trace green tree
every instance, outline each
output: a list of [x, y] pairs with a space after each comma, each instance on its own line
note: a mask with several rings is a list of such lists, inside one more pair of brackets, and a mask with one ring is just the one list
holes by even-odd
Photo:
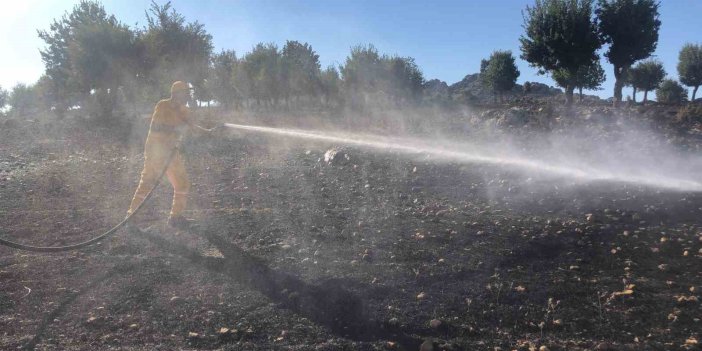
[[8, 102], [11, 107], [11, 113], [17, 116], [23, 116], [27, 114], [32, 110], [38, 106], [36, 93], [33, 86], [20, 83], [13, 87], [9, 95]]
[[509, 92], [513, 89], [520, 74], [511, 51], [496, 51], [491, 54], [490, 59], [481, 61], [481, 68], [480, 77], [482, 85], [491, 91], [503, 101], [505, 92]]
[[321, 90], [323, 99], [325, 104], [329, 106], [334, 102], [339, 102], [340, 97], [341, 85], [342, 83], [339, 72], [334, 66], [330, 66], [321, 73]]
[[570, 76], [568, 72], [564, 70], [556, 70], [552, 75], [558, 86], [564, 87], [568, 84], [573, 84], [578, 91], [580, 101], [583, 101], [584, 96], [583, 94], [583, 90], [598, 90], [606, 78], [604, 71], [599, 62], [599, 60], [592, 62], [591, 65], [582, 67], [576, 72], [575, 76]]
[[424, 78], [423, 74], [417, 65], [414, 59], [410, 57], [404, 57], [394, 56], [392, 57], [382, 57], [381, 60], [384, 65], [385, 73], [383, 76], [383, 90], [390, 94], [397, 104], [404, 100], [415, 102], [419, 101], [423, 90]]
[[661, 62], [654, 60], [647, 60], [639, 63], [629, 70], [629, 83], [635, 91], [633, 92], [634, 102], [636, 101], [636, 91], [644, 91], [644, 98], [643, 102], [647, 103], [647, 96], [648, 92], [657, 89], [665, 77], [666, 73]]
[[89, 96], [91, 100], [87, 102], [95, 107], [91, 112], [100, 117], [106, 118], [111, 116], [118, 101], [119, 88], [123, 86], [125, 80], [132, 80], [138, 73], [135, 68], [138, 63], [134, 33], [126, 26], [118, 22], [112, 15], [104, 21], [94, 23], [82, 24], [75, 28], [68, 46], [68, 55], [71, 66], [71, 78], [75, 83], [74, 87], [81, 96]]
[[44, 111], [50, 111], [54, 112], [57, 117], [62, 117], [65, 111], [61, 109], [57, 109], [56, 106], [60, 105], [60, 103], [55, 95], [55, 90], [53, 86], [54, 82], [44, 73], [33, 87], [37, 101], [37, 105]]
[[373, 91], [377, 90], [379, 86], [379, 82], [383, 72], [382, 61], [377, 49], [372, 45], [363, 46], [359, 45], [351, 48], [350, 54], [346, 59], [345, 63], [341, 68], [341, 73], [345, 87], [351, 91], [361, 91], [359, 90]]
[[[203, 88], [209, 72], [210, 60], [213, 48], [211, 35], [205, 30], [204, 25], [196, 21], [188, 23], [184, 16], [174, 10], [169, 2], [161, 6], [152, 1], [151, 7], [146, 14], [147, 26], [140, 34], [139, 38], [144, 49], [144, 58], [147, 82], [152, 89], [152, 93], [161, 96], [166, 94], [172, 82], [178, 80], [190, 82], [195, 89], [195, 95], [201, 94], [197, 91]], [[153, 99], [153, 95], [149, 99]]]
[[319, 60], [319, 56], [307, 42], [303, 44], [297, 41], [287, 41], [282, 50], [281, 65], [281, 78], [284, 85], [284, 90], [283, 94], [287, 101], [288, 97], [298, 98], [304, 96], [309, 96], [316, 95], [319, 91], [321, 84], [320, 80], [321, 72], [321, 66]]
[[592, 15], [592, 0], [536, 0], [535, 4], [526, 8], [524, 19], [525, 34], [520, 39], [522, 53], [521, 58], [529, 62], [531, 66], [539, 68], [539, 73], [557, 73], [562, 78], [561, 82], [565, 87], [567, 105], [573, 102], [573, 92], [576, 87], [576, 79], [579, 70], [592, 65], [598, 58], [596, 52], [602, 45], [597, 33], [597, 27]]
[[[118, 24], [114, 16], [108, 16], [101, 4], [96, 1], [82, 0], [79, 4], [74, 6], [73, 10], [69, 13], [64, 14], [60, 19], [55, 19], [48, 30], [39, 30], [38, 35], [47, 45], [39, 51], [46, 69], [46, 74], [52, 82], [51, 88], [57, 104], [56, 108], [64, 110], [73, 105], [80, 103], [81, 96], [80, 91], [85, 95], [85, 88], [81, 89], [77, 80], [81, 75], [76, 73], [75, 69], [80, 68], [71, 61], [70, 47], [76, 45], [76, 35], [84, 38], [89, 28], [103, 27], [107, 24]], [[89, 47], [84, 49], [91, 51]]]
[[253, 81], [249, 75], [248, 71], [250, 66], [246, 63], [245, 58], [240, 60], [239, 60], [236, 66], [233, 78], [234, 86], [236, 90], [237, 94], [237, 98], [234, 102], [239, 106], [243, 106], [247, 104], [249, 100], [253, 98]]
[[113, 16], [102, 22], [86, 24], [74, 28], [73, 37], [69, 42], [68, 53], [71, 68], [70, 72], [82, 92], [88, 92], [94, 89], [103, 89], [118, 88], [126, 77], [133, 75], [132, 70], [137, 60], [134, 49], [134, 34], [128, 27], [117, 22]]
[[344, 90], [352, 102], [354, 106], [358, 106], [362, 97], [368, 95], [383, 96], [397, 104], [407, 101], [418, 102], [421, 98], [424, 81], [424, 76], [413, 58], [407, 57], [380, 55], [377, 49], [372, 45], [359, 45], [351, 48], [350, 54], [341, 68]]
[[661, 22], [659, 18], [659, 3], [655, 0], [599, 0], [596, 12], [599, 22], [599, 31], [602, 39], [609, 47], [605, 55], [614, 67], [614, 75], [615, 79], [614, 94], [615, 104], [622, 101], [622, 90], [628, 76], [628, 71], [635, 62], [649, 57], [656, 50]]
[[376, 93], [381, 90], [381, 84], [385, 71], [381, 57], [377, 50], [372, 44], [366, 45], [358, 45], [351, 48], [350, 54], [346, 59], [345, 64], [340, 68], [343, 83], [344, 93], [349, 100], [352, 107], [357, 108], [362, 107], [365, 102], [365, 96], [369, 93]]
[[686, 44], [681, 50], [679, 56], [679, 61], [677, 68], [681, 83], [687, 86], [693, 87], [692, 97], [691, 101], [695, 100], [697, 91], [700, 85], [702, 85], [702, 45]]
[[276, 45], [272, 43], [266, 44], [260, 43], [255, 46], [251, 52], [246, 54], [241, 64], [244, 72], [242, 78], [246, 78], [249, 82], [250, 86], [250, 94], [252, 98], [256, 100], [259, 105], [262, 101], [268, 103], [274, 103], [280, 98], [282, 90], [280, 86], [281, 78], [280, 72], [281, 60], [281, 54]]
[[677, 81], [670, 79], [665, 79], [660, 85], [656, 91], [656, 98], [659, 103], [676, 104], [682, 103], [687, 100], [687, 90], [681, 85]]
[[238, 97], [237, 90], [234, 84], [234, 80], [238, 61], [234, 51], [229, 50], [213, 55], [209, 76], [207, 82], [207, 87], [214, 99], [226, 108], [231, 107], [233, 103]]
[[601, 86], [604, 82], [606, 80], [606, 76], [604, 70], [601, 65], [599, 59], [591, 65], [586, 67], [581, 67], [578, 72], [576, 80], [576, 87], [579, 91], [580, 98], [581, 102], [583, 98], [583, 90], [601, 90]]

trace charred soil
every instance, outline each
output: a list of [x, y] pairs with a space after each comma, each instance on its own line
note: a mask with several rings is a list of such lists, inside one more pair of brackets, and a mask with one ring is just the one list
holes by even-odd
[[[551, 350], [657, 350], [696, 349], [702, 328], [699, 292], [702, 287], [702, 194], [675, 192], [622, 183], [557, 184], [544, 181], [537, 191], [524, 186], [523, 176], [513, 170], [478, 164], [440, 164], [394, 155], [346, 148], [343, 159], [325, 161], [325, 151], [337, 145], [288, 143], [276, 146], [262, 136], [243, 135], [212, 140], [191, 139], [183, 145], [194, 190], [187, 214], [200, 224], [187, 233], [165, 227], [172, 189], [165, 183], [137, 219], [144, 232], [120, 232], [117, 237], [85, 250], [63, 254], [31, 254], [0, 247], [0, 349], [75, 350], [266, 350], [270, 349], [335, 350], [418, 349], [422, 343], [444, 350], [530, 350], [545, 346]], [[33, 244], [64, 245], [90, 238], [123, 218], [139, 177], [144, 132], [133, 134], [127, 143], [121, 134], [69, 120], [58, 122], [20, 122], [0, 130], [0, 220], [2, 237]], [[694, 136], [673, 133], [676, 142], [695, 144]]]

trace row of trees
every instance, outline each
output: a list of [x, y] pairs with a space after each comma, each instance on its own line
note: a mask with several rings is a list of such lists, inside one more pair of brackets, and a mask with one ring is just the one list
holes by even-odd
[[697, 91], [700, 85], [702, 85], [702, 45], [686, 44], [679, 53], [679, 61], [677, 68], [681, 83], [689, 87], [693, 87], [692, 100], [695, 100]]
[[[633, 68], [634, 64], [651, 56], [656, 49], [661, 23], [659, 19], [659, 3], [654, 0], [598, 0], [596, 6], [593, 0], [536, 0], [534, 6], [527, 6], [525, 13], [525, 34], [520, 38], [522, 58], [538, 69], [540, 74], [550, 74], [557, 84], [565, 89], [567, 102], [571, 104], [574, 89], [595, 89], [605, 80], [598, 51], [604, 45], [608, 45], [604, 55], [613, 66], [615, 79], [614, 94], [615, 103], [622, 101], [622, 89], [626, 84], [634, 87], [634, 97], [637, 90], [643, 90], [646, 101], [648, 91], [656, 89], [666, 75], [659, 62], [653, 61], [644, 62]], [[693, 99], [698, 88], [702, 83], [702, 51], [699, 45], [688, 44], [681, 50], [678, 68], [681, 83], [693, 87]]]
[[[572, 103], [574, 90], [578, 89], [582, 100], [582, 90], [598, 90], [606, 78], [597, 51], [605, 44], [610, 45], [604, 55], [614, 65], [615, 87], [615, 102], [621, 101], [623, 86], [632, 86], [634, 103], [638, 91], [644, 91], [644, 103], [648, 98], [648, 92], [661, 88], [657, 96], [659, 100], [676, 101], [682, 92], [686, 95], [685, 89], [673, 80], [664, 80], [666, 73], [661, 62], [650, 59], [631, 67], [634, 63], [651, 56], [656, 47], [660, 25], [658, 10], [659, 3], [653, 0], [599, 0], [596, 7], [593, 0], [536, 0], [535, 6], [526, 8], [524, 29], [526, 33], [520, 38], [522, 58], [538, 69], [540, 74], [550, 74], [558, 86], [565, 89], [567, 103]], [[488, 59], [481, 61], [481, 84], [500, 98], [513, 89], [520, 74], [510, 51], [495, 51]], [[693, 88], [692, 101], [702, 81], [702, 45], [686, 44], [680, 52], [677, 70], [682, 83]]]
[[[625, 84], [633, 88], [633, 101], [636, 102], [636, 95], [638, 91], [644, 91], [644, 104], [647, 100], [647, 96], [648, 92], [664, 87], [671, 87], [673, 83], [678, 83], [671, 80], [665, 80], [666, 74], [663, 64], [659, 61], [650, 59], [650, 60], [643, 61], [630, 69]], [[695, 100], [697, 91], [702, 82], [702, 45], [686, 44], [680, 52], [677, 68], [681, 83], [685, 85], [693, 88], [692, 96], [691, 100]], [[680, 89], [675, 89], [684, 91], [684, 87], [680, 86]]]
[[274, 44], [258, 44], [242, 58], [238, 59], [233, 51], [226, 51], [213, 55], [210, 73], [203, 88], [198, 91], [198, 99], [204, 101], [215, 100], [226, 107], [252, 100], [257, 105], [267, 105], [282, 104], [288, 106], [303, 102], [308, 104], [312, 101], [328, 104], [338, 103], [343, 89], [344, 97], [353, 101], [365, 98], [364, 94], [380, 94], [391, 102], [398, 103], [417, 100], [423, 91], [424, 76], [412, 58], [395, 56], [381, 55], [373, 45], [353, 47], [344, 64], [338, 69], [332, 65], [322, 71], [318, 56], [309, 44], [296, 41], [287, 41], [281, 50]]
[[[491, 92], [502, 101], [504, 101], [504, 95], [513, 90], [516, 85], [516, 81], [520, 74], [515, 62], [515, 59], [510, 51], [494, 51], [490, 58], [482, 60], [480, 74], [481, 83], [484, 88]], [[565, 87], [572, 83], [574, 89], [578, 88], [581, 101], [583, 98], [583, 90], [597, 90], [605, 80], [605, 74], [598, 62], [592, 65], [584, 66], [577, 70], [572, 80], [567, 70], [556, 70], [552, 73], [552, 77], [556, 82], [558, 86]]]
[[38, 85], [30, 86], [20, 83], [13, 87], [10, 91], [8, 91], [0, 87], [0, 109], [8, 105], [12, 107], [13, 111], [17, 114], [25, 114], [37, 105], [38, 100], [37, 89]]
[[[9, 103], [17, 113], [25, 113], [32, 105], [61, 112], [75, 106], [88, 107], [97, 116], [110, 116], [118, 102], [136, 108], [147, 106], [166, 94], [172, 80], [189, 81], [195, 89], [195, 100], [203, 102], [215, 101], [224, 107], [238, 107], [244, 104], [260, 106], [293, 106], [303, 104], [362, 105], [372, 101], [395, 104], [421, 101], [425, 88], [423, 75], [413, 58], [380, 54], [372, 45], [354, 47], [343, 64], [322, 69], [318, 55], [309, 44], [288, 40], [281, 49], [275, 44], [258, 44], [241, 57], [229, 50], [213, 53], [212, 37], [200, 22], [189, 22], [168, 3], [161, 5], [153, 2], [146, 13], [146, 26], [133, 29], [107, 13], [98, 1], [83, 0], [69, 13], [54, 21], [49, 28], [38, 33], [47, 44], [40, 53], [46, 67], [46, 74], [33, 86], [17, 85], [9, 94], [0, 89], [0, 104]], [[521, 58], [539, 69], [539, 73], [551, 75], [557, 84], [565, 89], [568, 102], [572, 101], [574, 90], [597, 90], [606, 78], [597, 51], [606, 43], [609, 48], [604, 54], [614, 66], [616, 100], [621, 100], [621, 88], [626, 85], [634, 87], [634, 100], [638, 91], [644, 91], [644, 102], [648, 97], [648, 92], [659, 88], [666, 74], [660, 62], [651, 60], [635, 63], [650, 56], [656, 47], [660, 25], [657, 2], [653, 0], [597, 0], [596, 7], [593, 0], [537, 0], [525, 10], [525, 33], [520, 39]], [[500, 97], [513, 89], [520, 74], [511, 51], [497, 51], [481, 62], [480, 81], [485, 89]], [[690, 44], [681, 49], [678, 71], [681, 83], [693, 87], [693, 99], [702, 80], [702, 46]]]
[[[15, 90], [30, 89], [35, 105], [61, 112], [76, 106], [87, 107], [97, 116], [110, 116], [119, 101], [137, 107], [148, 104], [165, 95], [174, 79], [186, 81], [194, 86], [194, 98], [200, 102], [214, 101], [226, 107], [237, 106], [247, 103], [266, 106], [277, 105], [293, 105], [302, 101], [329, 104], [339, 104], [343, 98], [353, 103], [365, 103], [370, 95], [381, 95], [387, 102], [399, 103], [419, 100], [425, 79], [414, 59], [407, 57], [381, 55], [373, 45], [353, 47], [344, 65], [321, 69], [318, 55], [309, 44], [288, 40], [281, 49], [274, 44], [259, 44], [239, 59], [234, 51], [213, 52], [212, 38], [200, 22], [189, 22], [168, 3], [161, 5], [153, 2], [146, 13], [146, 27], [132, 28], [120, 22], [97, 1], [83, 0], [69, 13], [54, 21], [48, 30], [38, 31], [39, 36], [47, 44], [40, 52], [46, 68], [46, 74], [33, 87], [19, 86]], [[21, 108], [12, 103], [13, 109], [20, 112]]]
[[120, 96], [136, 104], [140, 98], [151, 100], [162, 93], [173, 80], [183, 80], [191, 82], [195, 87], [202, 87], [209, 70], [213, 39], [199, 22], [186, 22], [184, 17], [172, 9], [170, 3], [161, 6], [153, 2], [146, 15], [147, 25], [143, 28], [132, 28], [120, 22], [112, 15], [108, 15], [100, 3], [93, 1], [81, 1], [71, 12], [54, 21], [48, 30], [38, 31], [39, 36], [47, 44], [40, 54], [47, 70], [45, 76], [40, 79], [40, 92], [47, 104], [57, 111], [63, 111], [73, 106], [95, 106], [99, 115], [109, 116]]

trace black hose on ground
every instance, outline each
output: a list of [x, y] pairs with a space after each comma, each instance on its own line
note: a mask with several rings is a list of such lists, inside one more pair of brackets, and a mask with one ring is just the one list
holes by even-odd
[[134, 215], [138, 212], [151, 196], [160, 183], [170, 164], [178, 149], [178, 147], [174, 147], [168, 157], [164, 167], [153, 186], [139, 205], [124, 219], [119, 223], [104, 233], [98, 236], [86, 241], [71, 245], [63, 246], [46, 247], [27, 245], [7, 240], [0, 238], [0, 245], [9, 247], [25, 251], [38, 252], [61, 252], [79, 249], [86, 247], [98, 242], [115, 233], [122, 227], [127, 224]]

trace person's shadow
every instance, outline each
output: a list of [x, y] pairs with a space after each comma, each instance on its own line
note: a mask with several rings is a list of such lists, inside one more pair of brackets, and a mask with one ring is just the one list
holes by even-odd
[[[393, 329], [370, 317], [364, 308], [363, 300], [343, 287], [344, 281], [336, 279], [325, 280], [319, 284], [310, 284], [290, 274], [272, 269], [263, 260], [247, 253], [206, 228], [195, 233], [206, 239], [222, 253], [223, 258], [204, 256], [182, 244], [175, 243], [162, 237], [156, 229], [142, 231], [141, 235], [163, 250], [176, 254], [213, 272], [221, 273], [258, 291], [283, 307], [303, 316], [318, 324], [329, 328], [333, 334], [356, 341], [396, 340], [404, 350], [418, 350], [422, 340], [408, 334], [397, 328]], [[118, 265], [79, 290], [69, 295], [44, 317], [33, 337], [21, 347], [26, 350], [33, 350], [41, 341], [52, 322], [65, 312], [69, 306], [82, 296], [106, 281], [116, 276], [137, 272], [140, 264], [134, 263], [127, 263]]]
[[370, 317], [364, 307], [363, 300], [353, 293], [343, 288], [343, 282], [336, 280], [327, 280], [317, 284], [308, 283], [290, 274], [272, 269], [261, 259], [251, 255], [214, 233], [214, 229], [200, 228], [191, 232], [206, 239], [222, 253], [223, 258], [204, 256], [182, 244], [175, 243], [163, 238], [154, 230], [143, 231], [143, 236], [164, 250], [177, 254], [212, 271], [222, 273], [239, 282], [244, 283], [283, 307], [303, 316], [320, 325], [327, 327], [336, 335], [356, 341], [394, 340], [407, 350], [417, 350], [422, 342], [419, 338], [409, 335], [398, 329], [392, 330], [380, 322]]

